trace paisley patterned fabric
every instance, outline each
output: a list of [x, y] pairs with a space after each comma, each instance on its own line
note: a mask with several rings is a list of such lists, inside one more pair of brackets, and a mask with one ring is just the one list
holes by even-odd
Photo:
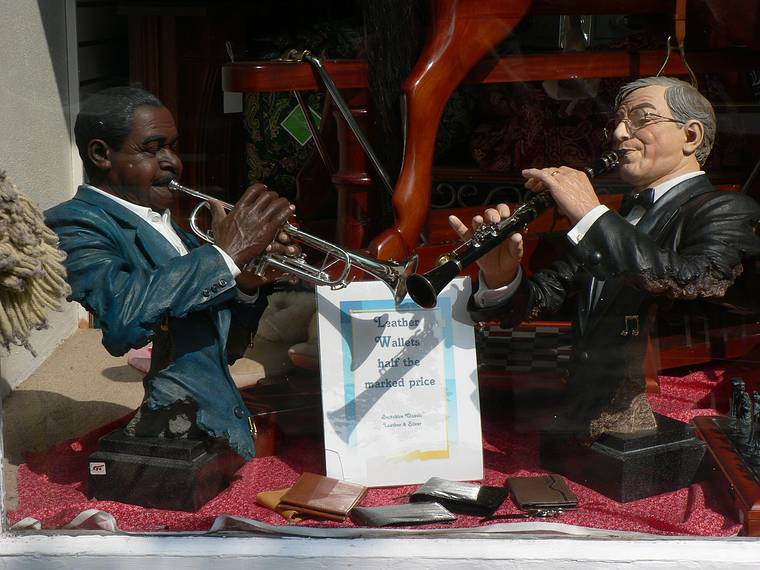
[[471, 157], [483, 171], [515, 171], [534, 166], [557, 165], [581, 166], [589, 163], [604, 144], [604, 123], [618, 87], [618, 81], [605, 80], [598, 83], [598, 93], [589, 93], [589, 97], [579, 98], [584, 94], [579, 90], [579, 97], [570, 99], [553, 99], [540, 84], [511, 84], [488, 86], [481, 91], [479, 107], [483, 118], [471, 137], [470, 144]]
[[[282, 122], [297, 105], [296, 97], [291, 93], [246, 93], [244, 100], [244, 122], [248, 140], [246, 144], [246, 159], [249, 183], [262, 182], [275, 189], [290, 200], [295, 199], [297, 174], [312, 154], [314, 148], [312, 140], [302, 146], [281, 126]], [[324, 94], [310, 92], [304, 98], [309, 107], [321, 114]]]
[[[311, 140], [302, 146], [281, 126], [282, 122], [298, 104], [294, 95], [290, 92], [272, 93], [249, 93], [245, 94], [243, 116], [246, 135], [246, 160], [249, 183], [262, 182], [275, 189], [290, 200], [294, 200], [296, 195], [296, 177], [313, 153], [314, 144]], [[255, 57], [262, 60], [275, 59], [289, 49], [307, 49], [323, 58], [355, 58], [361, 43], [361, 32], [347, 24], [327, 22], [321, 22], [295, 35], [280, 36], [270, 40], [271, 50]], [[323, 92], [303, 92], [303, 96], [308, 106], [321, 115], [325, 96]]]

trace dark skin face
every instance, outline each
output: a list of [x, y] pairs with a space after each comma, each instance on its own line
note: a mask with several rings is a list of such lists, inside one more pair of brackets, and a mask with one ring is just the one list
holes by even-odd
[[[136, 110], [131, 131], [120, 148], [114, 149], [101, 139], [93, 139], [88, 145], [89, 157], [102, 174], [92, 181], [99, 189], [130, 202], [161, 212], [172, 207], [174, 196], [167, 186], [170, 180], [179, 178], [182, 172], [182, 163], [176, 152], [178, 137], [176, 126], [169, 110], [164, 107], [141, 106]], [[227, 253], [241, 269], [266, 251], [292, 254], [297, 252], [297, 248], [291, 245], [287, 235], [279, 231], [296, 208], [262, 184], [253, 184], [244, 194], [234, 209], [227, 214], [218, 202], [212, 201], [212, 225], [215, 237], [215, 244]], [[265, 277], [258, 277], [244, 270], [237, 278], [238, 286], [245, 291], [251, 291], [264, 283], [282, 276], [270, 270]]]
[[176, 152], [178, 133], [170, 111], [164, 107], [141, 106], [135, 111], [132, 129], [120, 149], [111, 148], [104, 140], [94, 139], [88, 145], [90, 158], [103, 174], [95, 183], [100, 189], [128, 201], [160, 212], [170, 207], [173, 202], [173, 195], [167, 186], [170, 180], [181, 177], [182, 163]]

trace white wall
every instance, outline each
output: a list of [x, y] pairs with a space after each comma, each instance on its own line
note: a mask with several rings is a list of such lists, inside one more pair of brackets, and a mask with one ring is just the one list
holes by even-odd
[[[16, 186], [43, 210], [72, 196], [81, 178], [81, 165], [72, 147], [69, 127], [70, 113], [71, 89], [76, 90], [76, 77], [70, 77], [69, 67], [76, 62], [69, 59], [71, 37], [67, 36], [67, 21], [74, 13], [70, 2], [63, 0], [0, 0], [0, 136], [0, 170], [5, 170]], [[8, 355], [0, 354], [0, 397], [20, 384], [64, 339], [76, 330], [78, 319], [78, 305], [67, 304], [63, 313], [52, 313], [50, 329], [35, 332], [29, 340], [39, 355], [35, 359], [24, 348], [14, 348]]]

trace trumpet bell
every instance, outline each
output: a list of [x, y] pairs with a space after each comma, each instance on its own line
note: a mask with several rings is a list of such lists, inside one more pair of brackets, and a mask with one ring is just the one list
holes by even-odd
[[407, 281], [410, 275], [414, 274], [418, 266], [419, 258], [417, 254], [414, 254], [400, 263], [392, 260], [387, 261], [383, 261], [366, 256], [360, 255], [352, 251], [349, 254], [352, 264], [373, 277], [384, 282], [392, 292], [395, 304], [399, 305], [407, 295]]

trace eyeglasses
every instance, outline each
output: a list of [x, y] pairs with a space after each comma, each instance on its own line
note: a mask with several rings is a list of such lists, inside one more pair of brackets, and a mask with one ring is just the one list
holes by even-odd
[[647, 126], [663, 122], [671, 122], [683, 125], [684, 121], [666, 117], [651, 112], [645, 109], [638, 108], [632, 110], [627, 117], [621, 112], [616, 113], [607, 123], [604, 130], [606, 140], [611, 140], [613, 132], [621, 122], [625, 125], [629, 135], [632, 135], [639, 130]]

